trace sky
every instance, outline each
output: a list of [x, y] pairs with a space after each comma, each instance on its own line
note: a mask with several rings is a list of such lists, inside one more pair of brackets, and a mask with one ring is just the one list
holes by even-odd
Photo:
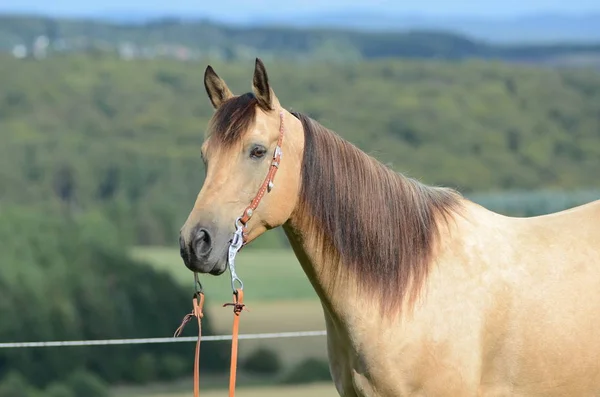
[[542, 12], [542, 13], [581, 14], [592, 12], [600, 12], [600, 0], [594, 0], [467, 0], [463, 1], [437, 0], [263, 0], [244, 1], [236, 0], [220, 0], [216, 1], [202, 0], [64, 0], [0, 0], [0, 12], [46, 14], [60, 16], [85, 16], [109, 13], [173, 14], [178, 15], [203, 16], [225, 20], [244, 20], [260, 13], [267, 13], [271, 16], [284, 15], [288, 16], [299, 13], [364, 10], [375, 13], [420, 14], [442, 16], [468, 16], [503, 17]]

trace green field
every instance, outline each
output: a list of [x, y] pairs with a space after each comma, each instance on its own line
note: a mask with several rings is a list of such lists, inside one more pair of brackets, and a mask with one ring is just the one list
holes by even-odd
[[[265, 301], [277, 301], [316, 300], [317, 296], [292, 251], [283, 249], [260, 250], [256, 249], [242, 249], [236, 258], [237, 275], [243, 280], [245, 296], [248, 302]], [[189, 285], [191, 291], [193, 287], [193, 273], [185, 267], [179, 254], [178, 248], [164, 247], [135, 247], [132, 252], [134, 257], [148, 262], [160, 270], [166, 270], [184, 285]], [[200, 276], [208, 300], [221, 302], [227, 300], [231, 300], [231, 292], [229, 271], [218, 277], [207, 275]]]

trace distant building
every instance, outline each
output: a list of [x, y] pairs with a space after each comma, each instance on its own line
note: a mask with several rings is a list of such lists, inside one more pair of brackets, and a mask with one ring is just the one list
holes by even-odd
[[14, 46], [12, 52], [13, 56], [18, 59], [22, 59], [26, 57], [27, 55], [27, 47], [24, 45], [20, 44]]
[[118, 52], [121, 59], [128, 60], [135, 58], [136, 52], [136, 50], [133, 44], [129, 43], [121, 43], [118, 48]]
[[190, 56], [190, 52], [188, 48], [184, 46], [177, 46], [175, 54], [176, 59], [183, 61], [184, 61], [188, 60]]
[[41, 35], [42, 36], [38, 36], [34, 42], [33, 47], [33, 56], [37, 59], [41, 59], [46, 58], [47, 54], [47, 50], [50, 42], [49, 41], [48, 37]]

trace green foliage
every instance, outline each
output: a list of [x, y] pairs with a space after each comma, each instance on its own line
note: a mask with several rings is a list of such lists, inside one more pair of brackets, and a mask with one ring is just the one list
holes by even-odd
[[56, 382], [49, 385], [44, 391], [44, 397], [78, 397], [72, 389], [65, 384]]
[[[67, 56], [39, 61], [0, 58], [0, 129], [3, 133], [0, 149], [0, 205], [16, 203], [73, 216], [83, 211], [88, 217], [105, 221], [104, 237], [127, 244], [176, 245], [179, 228], [183, 224], [202, 184], [204, 172], [199, 152], [204, 130], [213, 111], [203, 87], [202, 70], [210, 62], [236, 93], [249, 91], [253, 62], [233, 63], [206, 59], [197, 64], [162, 60], [151, 61]], [[427, 183], [455, 187], [466, 193], [506, 190], [541, 189], [570, 190], [582, 187], [599, 188], [600, 140], [600, 74], [592, 71], [555, 70], [477, 61], [454, 62], [389, 60], [339, 64], [266, 60], [270, 81], [285, 107], [305, 112], [396, 170]], [[285, 235], [279, 230], [264, 235], [247, 249], [287, 246]]]
[[266, 348], [262, 347], [257, 349], [246, 358], [243, 363], [242, 368], [250, 373], [265, 374], [275, 374], [280, 371], [282, 364], [276, 352]]
[[[171, 336], [191, 307], [191, 291], [184, 289], [165, 272], [154, 271], [147, 264], [130, 259], [124, 247], [111, 237], [112, 226], [93, 214], [81, 214], [63, 218], [55, 214], [16, 207], [9, 207], [0, 209], [0, 241], [2, 241], [3, 265], [0, 269], [0, 318], [11, 320], [0, 322], [0, 341], [84, 340], [143, 337], [162, 337]], [[193, 350], [183, 344], [155, 345], [68, 347], [49, 347], [38, 349], [1, 349], [0, 354], [0, 376], [12, 370], [21, 372], [31, 384], [41, 388], [51, 382], [63, 380], [75, 370], [82, 369], [96, 374], [109, 383], [121, 381], [141, 382], [164, 379], [166, 371], [158, 366], [164, 356], [177, 357], [180, 361], [193, 362]], [[227, 368], [226, 356], [229, 351], [225, 345], [210, 344], [204, 347], [203, 368], [214, 371], [221, 371]], [[70, 380], [76, 384], [92, 383], [88, 375], [76, 374]], [[212, 334], [210, 319], [203, 319], [204, 334]], [[195, 335], [190, 325], [185, 331], [184, 336]]]
[[109, 392], [108, 385], [96, 376], [88, 372], [81, 370], [77, 370], [71, 374], [67, 380], [67, 383], [70, 387], [76, 397], [109, 397]]
[[286, 375], [282, 380], [282, 384], [299, 384], [323, 381], [330, 381], [332, 380], [328, 362], [326, 361], [313, 358], [309, 358], [302, 361], [288, 371]]
[[26, 378], [22, 374], [14, 370], [13, 369], [3, 377], [0, 377], [0, 397], [37, 397], [37, 390], [29, 384]]
[[188, 369], [189, 365], [189, 361], [178, 355], [172, 354], [165, 354], [158, 358], [159, 360], [159, 365], [158, 372], [157, 376], [162, 379], [169, 380], [173, 380], [178, 378], [182, 376]]
[[156, 358], [152, 355], [147, 353], [143, 353], [133, 362], [132, 375], [132, 379], [135, 383], [142, 384], [147, 383], [155, 378], [157, 374], [157, 362]]

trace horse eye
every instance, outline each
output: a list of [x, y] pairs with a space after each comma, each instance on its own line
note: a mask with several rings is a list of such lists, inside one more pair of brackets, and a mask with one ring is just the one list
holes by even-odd
[[257, 145], [258, 146], [253, 147], [250, 153], [250, 157], [255, 158], [261, 158], [265, 155], [266, 151], [267, 151], [265, 147]]

